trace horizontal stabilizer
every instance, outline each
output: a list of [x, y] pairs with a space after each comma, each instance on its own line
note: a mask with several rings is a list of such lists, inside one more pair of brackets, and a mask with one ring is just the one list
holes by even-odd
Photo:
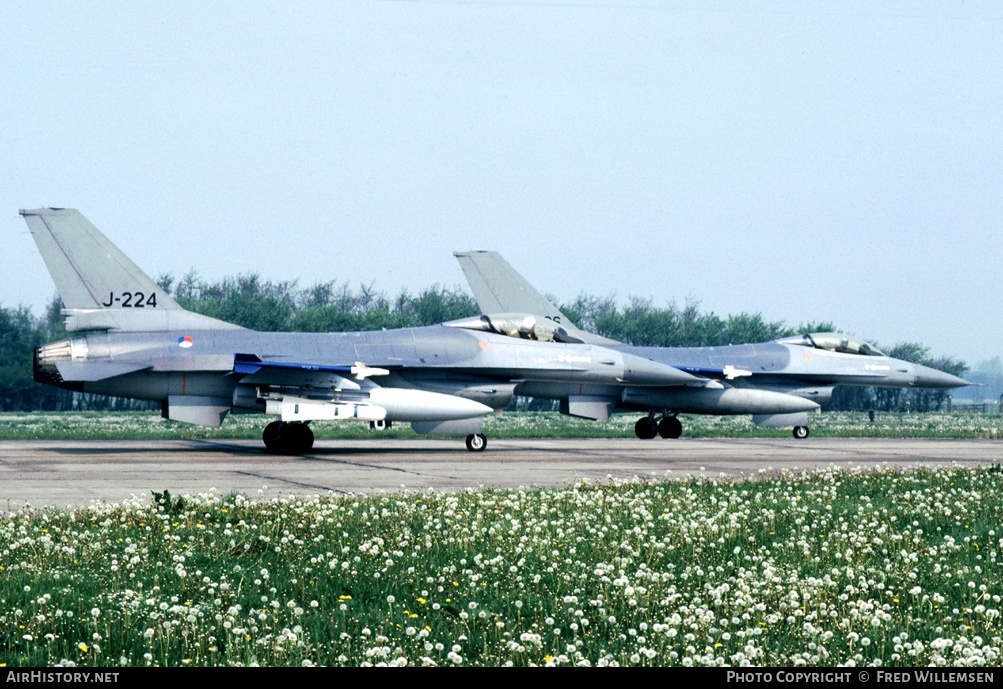
[[94, 382], [138, 371], [151, 369], [153, 365], [112, 362], [99, 362], [98, 361], [59, 361], [54, 363], [62, 380], [68, 382]]

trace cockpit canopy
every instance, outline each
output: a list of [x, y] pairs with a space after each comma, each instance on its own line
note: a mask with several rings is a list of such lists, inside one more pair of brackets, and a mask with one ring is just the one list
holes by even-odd
[[516, 338], [549, 342], [579, 343], [583, 341], [569, 335], [565, 329], [553, 321], [528, 314], [510, 313], [477, 316], [443, 323], [444, 326], [489, 332]]
[[839, 333], [810, 333], [777, 340], [778, 343], [804, 346], [836, 352], [874, 356], [886, 356], [879, 349], [857, 338]]

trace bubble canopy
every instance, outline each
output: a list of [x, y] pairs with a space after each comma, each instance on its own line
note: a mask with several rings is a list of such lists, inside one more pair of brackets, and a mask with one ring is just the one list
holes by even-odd
[[535, 340], [546, 342], [582, 343], [582, 340], [571, 336], [556, 322], [529, 314], [515, 313], [505, 313], [477, 316], [446, 322], [443, 326], [495, 333], [520, 339]]
[[872, 356], [885, 356], [885, 354], [877, 348], [857, 338], [843, 334], [827, 332], [829, 333], [818, 333], [804, 334], [777, 340], [778, 343], [804, 346], [836, 352]]

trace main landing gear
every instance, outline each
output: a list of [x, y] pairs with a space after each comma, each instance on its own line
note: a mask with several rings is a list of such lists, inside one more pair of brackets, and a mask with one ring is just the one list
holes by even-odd
[[[635, 435], [641, 439], [654, 439], [656, 435], [666, 439], [670, 438], [674, 439], [680, 437], [682, 432], [682, 424], [676, 416], [665, 415], [656, 418], [653, 413], [647, 417], [643, 417], [635, 423]], [[808, 426], [794, 426], [792, 436], [796, 439], [806, 439], [810, 433]]]
[[298, 422], [289, 423], [278, 421], [274, 421], [266, 426], [263, 433], [263, 441], [268, 451], [275, 454], [300, 454], [309, 452], [314, 443], [314, 435], [306, 423]]
[[663, 415], [656, 420], [655, 416], [652, 414], [637, 421], [635, 425], [635, 433], [639, 439], [653, 439], [656, 435], [666, 439], [672, 439], [679, 438], [682, 433], [682, 424], [676, 416], [672, 415]]
[[[275, 454], [295, 455], [307, 453], [312, 449], [314, 442], [314, 434], [306, 423], [300, 422], [288, 422], [274, 421], [266, 426], [263, 432], [263, 440], [268, 452]], [[484, 434], [467, 434], [466, 441], [466, 448], [472, 452], [482, 452], [486, 449], [487, 441]]]

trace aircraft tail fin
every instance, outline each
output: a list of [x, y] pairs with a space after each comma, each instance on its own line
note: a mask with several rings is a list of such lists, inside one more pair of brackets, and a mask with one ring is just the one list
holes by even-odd
[[463, 271], [469, 286], [482, 312], [486, 315], [504, 313], [525, 313], [557, 322], [573, 337], [592, 344], [617, 344], [616, 342], [598, 335], [580, 330], [543, 295], [519, 274], [499, 253], [490, 251], [453, 252]]
[[177, 328], [208, 329], [233, 329], [237, 326], [186, 311], [77, 210], [61, 208], [19, 210], [27, 224], [63, 302], [67, 331], [88, 330], [165, 330]]

